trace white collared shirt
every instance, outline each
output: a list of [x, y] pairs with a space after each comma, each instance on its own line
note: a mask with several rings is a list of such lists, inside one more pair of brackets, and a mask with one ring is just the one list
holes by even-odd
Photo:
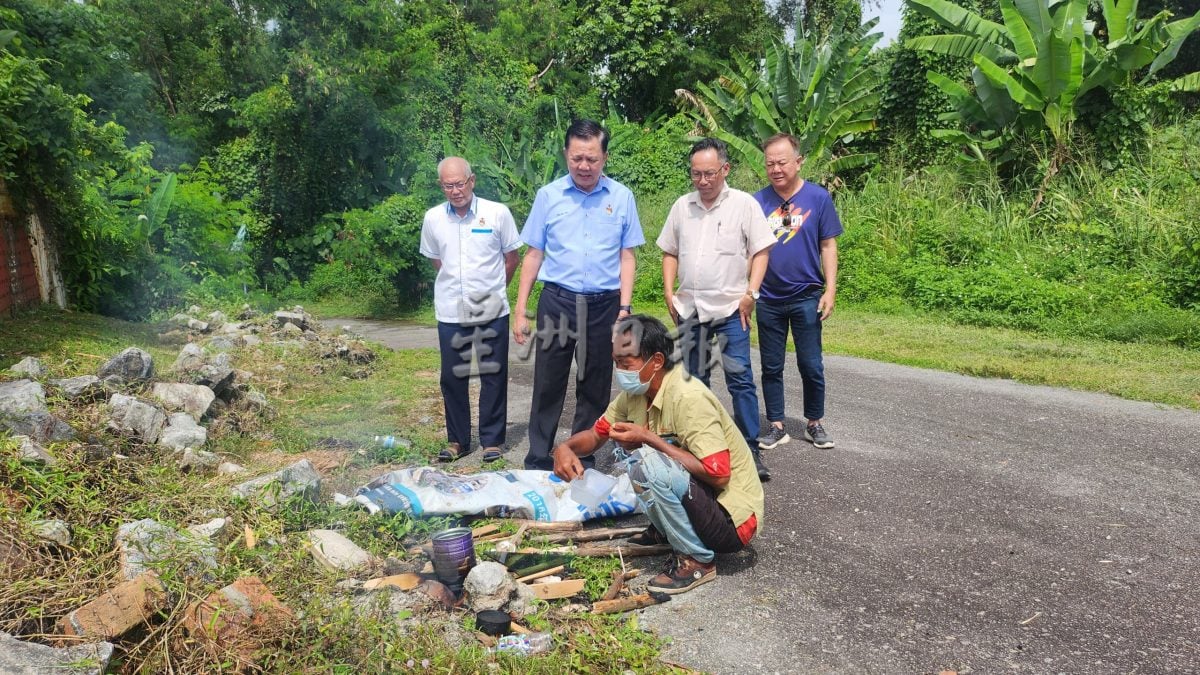
[[697, 317], [700, 322], [707, 322], [727, 317], [737, 310], [741, 299], [748, 289], [749, 258], [777, 242], [758, 204], [749, 193], [725, 186], [710, 209], [704, 206], [698, 192], [691, 192], [681, 197], [673, 204], [656, 244], [666, 253], [678, 257], [678, 287], [674, 294], [674, 307], [682, 318]]
[[506, 205], [474, 196], [467, 215], [459, 217], [450, 204], [445, 202], [428, 210], [424, 217], [420, 247], [421, 255], [441, 261], [434, 288], [435, 314], [439, 322], [461, 324], [484, 323], [509, 314], [504, 258], [505, 254], [520, 247], [520, 242], [514, 219]]

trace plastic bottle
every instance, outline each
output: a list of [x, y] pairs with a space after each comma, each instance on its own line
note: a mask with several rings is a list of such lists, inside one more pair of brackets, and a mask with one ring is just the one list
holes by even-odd
[[374, 443], [379, 446], [386, 449], [394, 448], [397, 444], [397, 440], [395, 436], [387, 435], [389, 436], [374, 436]]
[[505, 653], [524, 656], [542, 653], [550, 650], [553, 645], [553, 637], [551, 633], [543, 632], [507, 635], [499, 638], [495, 647], [488, 650], [489, 653]]

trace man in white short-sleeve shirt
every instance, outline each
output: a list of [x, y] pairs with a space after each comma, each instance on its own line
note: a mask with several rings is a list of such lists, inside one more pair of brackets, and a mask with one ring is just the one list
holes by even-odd
[[475, 178], [467, 161], [459, 157], [447, 157], [438, 166], [439, 182], [447, 201], [426, 211], [422, 229], [420, 252], [431, 260], [437, 273], [434, 296], [441, 360], [441, 388], [446, 416], [447, 447], [438, 454], [441, 461], [452, 461], [472, 452], [469, 383], [473, 351], [477, 360], [481, 387], [479, 405], [479, 438], [484, 462], [501, 458], [506, 435], [509, 310], [506, 289], [518, 262], [519, 238], [514, 219], [506, 205], [474, 196]]
[[759, 454], [756, 439], [760, 431], [758, 401], [751, 364], [750, 321], [767, 266], [768, 252], [777, 243], [759, 206], [750, 195], [725, 184], [730, 167], [726, 145], [718, 139], [704, 138], [694, 144], [690, 153], [690, 174], [695, 191], [680, 197], [672, 207], [657, 242], [663, 253], [664, 296], [669, 311], [679, 330], [678, 348], [689, 372], [709, 386], [715, 341], [733, 406], [733, 419], [751, 449], [760, 480], [769, 480], [770, 473]]

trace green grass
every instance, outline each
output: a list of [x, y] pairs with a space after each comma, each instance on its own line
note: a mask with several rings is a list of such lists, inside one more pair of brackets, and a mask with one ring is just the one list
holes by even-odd
[[[174, 453], [112, 437], [105, 432], [106, 404], [72, 405], [48, 394], [48, 405], [84, 435], [94, 435], [127, 457], [90, 460], [79, 443], [58, 443], [48, 448], [58, 463], [48, 468], [20, 462], [14, 444], [0, 434], [0, 551], [0, 630], [28, 637], [50, 634], [57, 618], [111, 588], [120, 574], [112, 539], [120, 523], [150, 517], [176, 527], [202, 523], [219, 514], [231, 519], [235, 533], [250, 527], [262, 543], [250, 550], [240, 536], [219, 549], [212, 579], [187, 578], [180, 558], [156, 566], [174, 599], [172, 607], [145, 627], [115, 641], [122, 672], [219, 672], [246, 665], [269, 672], [385, 672], [409, 670], [445, 672], [663, 672], [672, 670], [657, 659], [662, 645], [656, 636], [638, 629], [636, 618], [559, 614], [548, 604], [523, 621], [530, 628], [555, 632], [555, 651], [533, 658], [488, 655], [471, 634], [462, 632], [463, 610], [390, 610], [387, 592], [374, 594], [375, 610], [363, 610], [360, 598], [337, 590], [341, 577], [322, 570], [303, 545], [305, 529], [335, 527], [370, 552], [416, 570], [423, 561], [411, 561], [406, 550], [446, 525], [446, 521], [373, 516], [324, 501], [316, 506], [292, 505], [275, 514], [229, 497], [230, 485], [294, 461], [296, 452], [313, 459], [325, 475], [325, 492], [348, 492], [393, 464], [428, 464], [441, 422], [436, 350], [380, 351], [376, 360], [365, 365], [320, 358], [316, 348], [266, 345], [232, 351], [234, 366], [254, 373], [253, 385], [268, 395], [278, 414], [268, 418], [239, 417], [236, 425], [210, 420], [208, 449], [246, 465], [251, 472], [238, 476], [187, 475], [176, 468]], [[0, 322], [0, 368], [31, 354], [43, 358], [53, 378], [92, 372], [107, 358], [131, 344], [150, 350], [163, 377], [178, 351], [182, 335], [159, 336], [170, 326], [134, 323], [43, 308]], [[293, 623], [270, 626], [253, 634], [263, 649], [247, 657], [233, 644], [208, 645], [185, 635], [182, 609], [242, 575], [256, 575], [298, 616]], [[33, 519], [60, 518], [69, 523], [74, 537], [71, 549], [55, 550], [39, 544], [31, 528]], [[371, 435], [398, 434], [414, 441], [410, 450], [372, 448]], [[587, 561], [590, 593], [616, 561]]]
[[883, 314], [840, 304], [823, 330], [826, 353], [841, 354], [985, 377], [1008, 378], [1024, 382], [1106, 393], [1126, 398], [1200, 409], [1200, 351], [1178, 347], [1047, 336], [1016, 330], [958, 325], [912, 314]]

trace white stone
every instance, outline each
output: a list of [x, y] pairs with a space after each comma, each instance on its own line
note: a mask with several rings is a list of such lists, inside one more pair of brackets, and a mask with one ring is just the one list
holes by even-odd
[[21, 375], [25, 375], [36, 378], [42, 377], [48, 373], [48, 369], [44, 365], [41, 360], [35, 357], [29, 356], [23, 359], [9, 368], [10, 372]]
[[376, 561], [375, 557], [355, 544], [339, 532], [331, 530], [312, 530], [308, 532], [308, 546], [314, 558], [328, 570], [336, 572], [348, 572], [360, 569]]
[[207, 430], [196, 423], [192, 416], [187, 413], [172, 413], [166, 427], [163, 431], [159, 440], [159, 445], [176, 450], [183, 450], [187, 448], [198, 449], [206, 443], [207, 437]]
[[222, 462], [217, 468], [217, 473], [223, 475], [230, 475], [244, 472], [245, 468], [240, 465], [230, 462]]
[[212, 540], [219, 543], [225, 543], [231, 538], [233, 531], [229, 519], [223, 517], [214, 519], [206, 523], [190, 526], [186, 530], [193, 536], [204, 539]]
[[69, 546], [72, 540], [72, 537], [69, 526], [66, 522], [58, 519], [48, 519], [46, 520], [36, 520], [31, 523], [31, 528], [35, 536], [44, 541], [64, 547]]
[[303, 459], [279, 471], [259, 477], [235, 486], [232, 490], [234, 496], [256, 502], [263, 508], [272, 509], [294, 497], [299, 497], [311, 502], [315, 503], [320, 493], [321, 477], [309, 460]]
[[190, 414], [195, 421], [199, 422], [207, 412], [216, 396], [212, 389], [203, 385], [180, 383], [170, 383], [160, 382], [154, 384], [152, 392], [153, 396], [169, 408], [180, 409]]
[[19, 453], [21, 461], [45, 465], [53, 465], [55, 462], [54, 458], [39, 444], [28, 436], [22, 435], [12, 436], [12, 440], [19, 444]]
[[0, 632], [0, 672], [9, 675], [43, 675], [47, 674], [76, 675], [100, 675], [106, 671], [114, 650], [114, 644], [105, 641], [57, 648], [37, 643], [19, 640], [4, 632]]
[[490, 609], [499, 609], [508, 603], [510, 596], [515, 589], [516, 583], [509, 574], [507, 568], [498, 562], [485, 561], [477, 564], [468, 572], [463, 587], [469, 598], [469, 603], [472, 609], [479, 611]]
[[204, 351], [200, 346], [194, 343], [188, 343], [183, 346], [172, 367], [175, 372], [183, 372], [197, 369], [204, 365], [205, 361]]
[[112, 411], [112, 424], [118, 431], [136, 436], [146, 443], [154, 443], [158, 440], [167, 421], [166, 415], [158, 408], [132, 397], [121, 394], [114, 394], [110, 400], [110, 407]]

